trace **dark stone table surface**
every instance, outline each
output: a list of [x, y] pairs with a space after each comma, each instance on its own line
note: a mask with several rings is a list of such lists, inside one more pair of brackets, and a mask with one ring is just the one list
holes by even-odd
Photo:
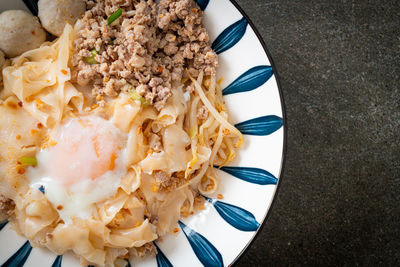
[[280, 77], [286, 104], [288, 135], [286, 162], [279, 192], [268, 218], [249, 250], [237, 261], [236, 266], [400, 266], [400, 78], [400, 1], [396, 0], [328, 0], [320, 1], [278, 0], [237, 0], [258, 29], [271, 53]]

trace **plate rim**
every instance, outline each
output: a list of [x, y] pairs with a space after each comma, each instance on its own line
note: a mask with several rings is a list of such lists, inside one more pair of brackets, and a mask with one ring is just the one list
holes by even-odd
[[286, 107], [282, 88], [279, 75], [271, 54], [264, 41], [261, 35], [257, 29], [255, 25], [247, 14], [235, 0], [229, 0], [247, 21], [251, 28], [255, 34], [269, 60], [271, 66], [273, 70], [274, 76], [278, 89], [281, 103], [282, 119], [283, 137], [282, 156], [279, 173], [276, 186], [273, 195], [272, 199], [259, 227], [251, 239], [229, 265], [232, 266], [237, 263], [240, 258], [247, 253], [249, 249], [254, 243], [254, 242], [258, 237], [264, 226], [269, 218], [277, 198], [279, 190], [280, 189], [285, 168], [287, 153], [287, 126]]
[[[266, 210], [261, 221], [260, 225], [251, 238], [250, 238], [242, 249], [228, 265], [228, 266], [232, 266], [238, 263], [242, 256], [246, 254], [259, 236], [259, 234], [262, 230], [270, 217], [280, 189], [281, 188], [282, 180], [284, 174], [287, 157], [287, 139], [288, 131], [286, 109], [282, 87], [279, 74], [271, 54], [260, 33], [255, 25], [249, 16], [235, 0], [228, 0], [239, 12], [247, 21], [256, 36], [266, 55], [272, 68], [276, 84], [278, 89], [281, 107], [282, 117], [283, 138], [282, 149], [282, 156], [280, 164], [280, 168], [276, 185], [271, 200], [270, 200]], [[26, 6], [29, 0], [21, 0]]]

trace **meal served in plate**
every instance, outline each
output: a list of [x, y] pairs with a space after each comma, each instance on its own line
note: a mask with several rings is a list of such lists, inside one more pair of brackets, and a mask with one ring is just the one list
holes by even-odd
[[[222, 166], [235, 158], [235, 149], [241, 146], [243, 138], [240, 132], [228, 122], [228, 115], [216, 75], [217, 57], [211, 48], [207, 31], [202, 23], [202, 11], [193, 0], [132, 1], [128, 0], [85, 1], [77, 0], [39, 0], [39, 19], [23, 11], [5, 11], [0, 16], [0, 50], [1, 77], [0, 92], [0, 220], [8, 219], [16, 231], [29, 239], [32, 245], [46, 247], [59, 255], [71, 250], [80, 258], [82, 265], [120, 266], [126, 263], [123, 259], [157, 252], [152, 242], [178, 230], [177, 221], [203, 208], [203, 197], [214, 193], [219, 182], [213, 166]], [[46, 41], [45, 30], [58, 37], [52, 41]]]

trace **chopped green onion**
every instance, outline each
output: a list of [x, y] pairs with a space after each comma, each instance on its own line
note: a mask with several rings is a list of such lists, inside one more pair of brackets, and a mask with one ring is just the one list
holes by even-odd
[[98, 64], [99, 62], [94, 58], [98, 55], [98, 51], [94, 49], [92, 50], [91, 51], [91, 56], [89, 57], [87, 57], [83, 60], [86, 60], [84, 61], [91, 65], [94, 64]]
[[136, 90], [131, 90], [131, 99], [134, 100], [139, 100], [143, 106], [145, 106], [149, 105], [148, 101], [143, 97], [136, 92]]
[[30, 165], [28, 166], [35, 166], [37, 165], [37, 161], [36, 157], [21, 157], [19, 160], [20, 164], [24, 166]]
[[112, 14], [107, 18], [107, 25], [110, 25], [112, 23], [122, 15], [122, 9], [120, 8]]

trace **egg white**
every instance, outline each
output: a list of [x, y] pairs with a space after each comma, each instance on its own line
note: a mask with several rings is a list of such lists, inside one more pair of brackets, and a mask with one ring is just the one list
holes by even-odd
[[[37, 166], [29, 168], [26, 174], [30, 182], [30, 187], [37, 189], [41, 188], [47, 198], [58, 212], [62, 220], [66, 223], [71, 223], [74, 218], [91, 218], [94, 213], [95, 203], [102, 201], [116, 194], [118, 188], [121, 180], [127, 174], [126, 161], [126, 149], [123, 147], [118, 150], [115, 161], [115, 166], [113, 170], [108, 170], [100, 176], [93, 180], [86, 177], [91, 170], [86, 170], [91, 166], [84, 161], [89, 161], [95, 156], [92, 148], [93, 144], [83, 134], [80, 148], [85, 154], [76, 156], [74, 166], [69, 166], [76, 170], [83, 179], [70, 185], [66, 185], [62, 178], [62, 169], [58, 174], [53, 171], [49, 171], [54, 157], [67, 157], [70, 155], [57, 155], [55, 152], [55, 146], [43, 149], [37, 153], [36, 157], [38, 162]], [[85, 118], [96, 123], [96, 129], [93, 131], [108, 131], [123, 144], [125, 144], [126, 136], [116, 127], [110, 122], [96, 116], [88, 116]], [[68, 142], [64, 132], [68, 131], [68, 127], [76, 123], [79, 118], [75, 118], [52, 131], [51, 135], [55, 142], [63, 141]], [[73, 138], [80, 138], [75, 135]]]

